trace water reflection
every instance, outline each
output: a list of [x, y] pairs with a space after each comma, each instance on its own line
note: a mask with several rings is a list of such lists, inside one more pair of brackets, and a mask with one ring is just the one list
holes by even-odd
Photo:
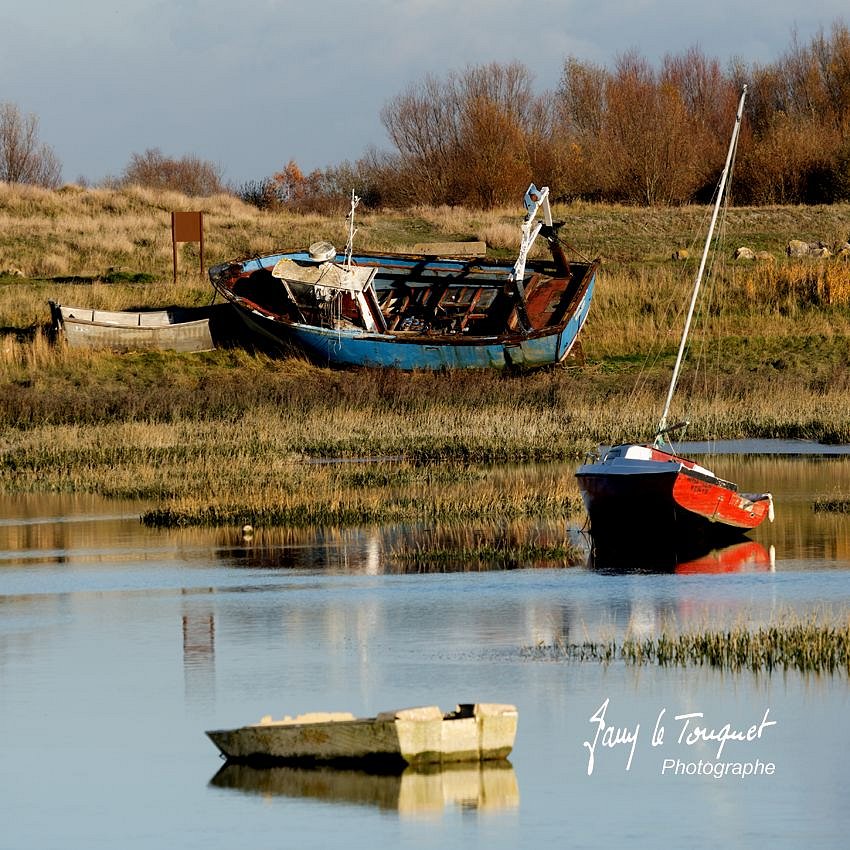
[[326, 767], [255, 767], [239, 764], [225, 764], [209, 782], [213, 786], [266, 797], [310, 798], [327, 802], [376, 806], [381, 809], [398, 811], [403, 817], [436, 814], [451, 806], [484, 812], [517, 808], [519, 804], [519, 790], [514, 769], [508, 761], [450, 765], [429, 769], [408, 767], [395, 774], [376, 773], [359, 770], [343, 770]]
[[214, 703], [215, 689], [215, 624], [214, 601], [211, 597], [214, 592], [213, 587], [205, 590], [195, 590], [190, 593], [185, 589], [180, 589], [183, 598], [181, 621], [185, 695], [188, 700], [199, 704], [208, 705]]
[[759, 542], [749, 539], [744, 539], [722, 547], [713, 547], [709, 544], [694, 546], [672, 542], [668, 545], [661, 541], [633, 540], [627, 538], [614, 542], [593, 540], [587, 562], [588, 568], [597, 572], [610, 574], [643, 573], [669, 573], [682, 574], [764, 572], [775, 570], [775, 551], [773, 546], [766, 548]]
[[[547, 568], [584, 565], [586, 553], [573, 542], [565, 522], [523, 519], [506, 523], [486, 522], [429, 525], [424, 523], [350, 528], [259, 528], [247, 540], [240, 532], [225, 530], [216, 533], [219, 544], [216, 554], [225, 564], [246, 568], [310, 570], [322, 569], [371, 575], [498, 570], [524, 568]], [[204, 536], [208, 530], [184, 533]]]

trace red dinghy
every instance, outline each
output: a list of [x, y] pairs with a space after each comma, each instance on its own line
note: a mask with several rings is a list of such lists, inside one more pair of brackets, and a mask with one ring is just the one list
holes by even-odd
[[[737, 144], [746, 91], [745, 86], [739, 102], [733, 133], [719, 185], [712, 217], [692, 295], [664, 410], [652, 445], [620, 445], [610, 448], [599, 460], [579, 466], [576, 476], [589, 517], [591, 535], [607, 547], [635, 545], [660, 538], [694, 542], [727, 538], [746, 533], [768, 518], [773, 519], [773, 500], [769, 493], [753, 495], [739, 493], [735, 484], [719, 478], [711, 471], [672, 452], [666, 439], [667, 434], [683, 426], [667, 427], [667, 419], [675, 390], [714, 229]], [[635, 535], [633, 542], [623, 538], [630, 532]]]

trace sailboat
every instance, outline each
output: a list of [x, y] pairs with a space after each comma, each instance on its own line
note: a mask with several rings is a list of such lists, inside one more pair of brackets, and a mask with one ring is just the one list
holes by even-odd
[[735, 123], [699, 268], [696, 277], [675, 365], [660, 423], [651, 444], [617, 444], [577, 469], [576, 476], [590, 521], [590, 530], [596, 546], [628, 545], [627, 541], [663, 541], [666, 545], [731, 539], [757, 527], [767, 518], [773, 521], [773, 499], [770, 493], [754, 494], [740, 493], [736, 484], [720, 478], [707, 468], [675, 453], [667, 438], [688, 423], [668, 427], [667, 421], [679, 374], [719, 211], [736, 149], [747, 90], [744, 85], [738, 106]]

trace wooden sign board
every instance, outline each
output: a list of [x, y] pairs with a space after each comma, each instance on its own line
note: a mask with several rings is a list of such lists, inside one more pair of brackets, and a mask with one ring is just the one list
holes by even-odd
[[203, 277], [204, 270], [203, 211], [175, 211], [171, 213], [174, 280], [175, 284], [177, 280], [177, 243], [200, 242], [200, 272]]

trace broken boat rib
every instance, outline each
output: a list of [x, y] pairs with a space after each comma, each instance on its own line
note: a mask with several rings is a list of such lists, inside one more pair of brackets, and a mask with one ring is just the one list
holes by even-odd
[[[517, 260], [513, 263], [478, 257], [396, 253], [357, 253], [352, 251], [353, 224], [345, 252], [337, 252], [329, 242], [314, 243], [309, 250], [273, 254], [221, 264], [210, 269], [210, 281], [251, 329], [276, 343], [293, 344], [323, 365], [389, 367], [409, 370], [420, 369], [535, 367], [561, 362], [568, 356], [586, 319], [595, 286], [598, 263], [567, 260], [549, 209], [549, 190], [531, 185], [527, 192]], [[551, 260], [528, 260], [532, 245], [541, 233], [549, 245]], [[348, 222], [353, 220], [355, 196]]]

